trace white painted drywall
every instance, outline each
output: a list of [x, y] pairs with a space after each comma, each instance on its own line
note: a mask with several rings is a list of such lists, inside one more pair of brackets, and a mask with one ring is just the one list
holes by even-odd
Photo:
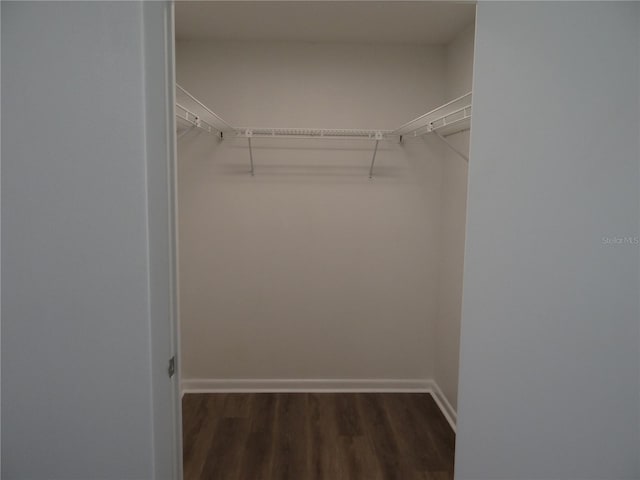
[[[498, 479], [636, 479], [640, 477], [640, 443], [639, 392], [640, 338], [638, 295], [638, 245], [632, 241], [639, 233], [639, 95], [640, 3], [589, 2], [480, 2], [478, 6], [466, 254], [465, 260], [456, 474], [457, 480]], [[631, 237], [632, 243], [606, 244], [606, 238]]]
[[[168, 230], [166, 220], [167, 204], [159, 205], [148, 215], [148, 202], [166, 198], [166, 117], [157, 114], [168, 103], [159, 78], [144, 78], [163, 71], [166, 43], [154, 43], [167, 4], [144, 5], [140, 2], [2, 2], [2, 215], [2, 479], [132, 479], [171, 478], [173, 472], [162, 471], [162, 447], [152, 437], [166, 431], [156, 418], [164, 399], [151, 396], [163, 389], [153, 372], [166, 372], [166, 360], [151, 343], [164, 336], [156, 328], [168, 328], [165, 308], [167, 289], [166, 263]], [[154, 234], [150, 249], [148, 233]]]
[[[331, 379], [425, 379], [433, 376], [433, 324], [436, 314], [442, 148], [436, 139], [380, 144], [373, 181], [367, 178], [374, 142], [366, 141], [360, 143], [292, 140], [254, 140], [255, 177], [249, 176], [249, 154], [245, 140], [224, 139], [223, 143], [208, 135], [191, 133], [179, 141], [179, 193], [182, 371], [184, 379], [256, 378]], [[245, 42], [179, 42], [177, 46], [177, 76], [179, 82], [230, 122], [247, 126], [295, 126], [344, 128], [392, 128], [444, 102], [444, 53], [441, 47]]]
[[[440, 251], [438, 310], [435, 323], [435, 362], [434, 379], [453, 408], [457, 408], [460, 324], [462, 304], [462, 287], [465, 235], [468, 163], [451, 149], [445, 148], [442, 172], [441, 202]], [[474, 54], [474, 23], [472, 23], [445, 48], [446, 98], [451, 100], [472, 91], [473, 58]], [[469, 131], [448, 136], [447, 140], [460, 150], [468, 154], [469, 144]]]
[[406, 2], [384, 1], [374, 2], [350, 1], [337, 1], [250, 2], [176, 2], [176, 36], [178, 40], [249, 41], [283, 41], [288, 42], [386, 44], [443, 45], [448, 43], [474, 18], [475, 6], [472, 2], [430, 1]]

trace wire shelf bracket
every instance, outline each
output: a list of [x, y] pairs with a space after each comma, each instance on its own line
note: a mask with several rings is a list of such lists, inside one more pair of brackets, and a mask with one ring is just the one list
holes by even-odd
[[470, 128], [471, 111], [472, 93], [470, 92], [439, 107], [404, 124], [393, 131], [393, 134], [403, 137], [414, 136], [421, 136], [428, 133], [437, 132], [444, 136], [446, 136], [466, 130]]

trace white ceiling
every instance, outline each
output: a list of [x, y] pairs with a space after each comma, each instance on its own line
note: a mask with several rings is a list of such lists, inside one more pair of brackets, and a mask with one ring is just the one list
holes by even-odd
[[439, 45], [447, 43], [475, 19], [475, 6], [474, 2], [383, 1], [286, 1], [282, 2], [260, 1], [177, 1], [176, 6], [176, 39], [181, 40], [261, 40], [317, 42], [343, 42]]

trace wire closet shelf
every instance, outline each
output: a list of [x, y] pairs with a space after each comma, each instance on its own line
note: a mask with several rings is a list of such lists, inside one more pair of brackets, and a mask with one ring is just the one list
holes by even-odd
[[178, 139], [195, 128], [219, 136], [222, 140], [226, 136], [246, 138], [249, 149], [250, 173], [254, 175], [252, 139], [263, 138], [369, 140], [374, 141], [373, 155], [369, 171], [369, 178], [373, 178], [373, 170], [379, 142], [397, 139], [401, 143], [405, 137], [417, 137], [429, 134], [434, 134], [459, 155], [468, 161], [468, 157], [447, 140], [446, 136], [470, 129], [472, 92], [470, 92], [406, 123], [394, 130], [305, 128], [269, 128], [235, 127], [228, 123], [180, 85], [176, 84], [176, 100], [175, 111], [176, 117], [182, 124], [178, 130]]

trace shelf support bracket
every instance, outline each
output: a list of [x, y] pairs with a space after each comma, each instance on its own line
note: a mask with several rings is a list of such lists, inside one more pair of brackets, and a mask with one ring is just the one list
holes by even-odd
[[373, 170], [378, 147], [380, 139], [381, 141], [383, 137], [383, 136], [381, 132], [376, 132], [375, 137], [375, 145], [371, 164], [369, 172], [369, 179], [373, 179]]
[[250, 170], [251, 176], [254, 176], [254, 165], [252, 151], [252, 146], [251, 137], [253, 136], [253, 132], [250, 130], [246, 130], [246, 135], [248, 139], [249, 152], [250, 162]]
[[369, 179], [372, 179], [373, 177], [373, 171], [375, 160], [379, 142], [379, 140], [376, 140], [374, 150], [371, 164], [369, 174]]
[[369, 169], [369, 179], [373, 179], [373, 166], [376, 162], [376, 153], [378, 153], [378, 144], [384, 137], [381, 132], [376, 132], [376, 136], [374, 137], [376, 140], [376, 145], [373, 150], [373, 157], [371, 160], [371, 166]]
[[441, 134], [434, 130], [432, 130], [432, 134], [433, 133], [452, 150], [461, 157], [468, 163], [469, 161], [469, 157], [457, 148], [443, 136]]
[[189, 133], [190, 132], [197, 127], [194, 125], [192, 125], [183, 132], [179, 135], [177, 136], [177, 140], [178, 140]]

